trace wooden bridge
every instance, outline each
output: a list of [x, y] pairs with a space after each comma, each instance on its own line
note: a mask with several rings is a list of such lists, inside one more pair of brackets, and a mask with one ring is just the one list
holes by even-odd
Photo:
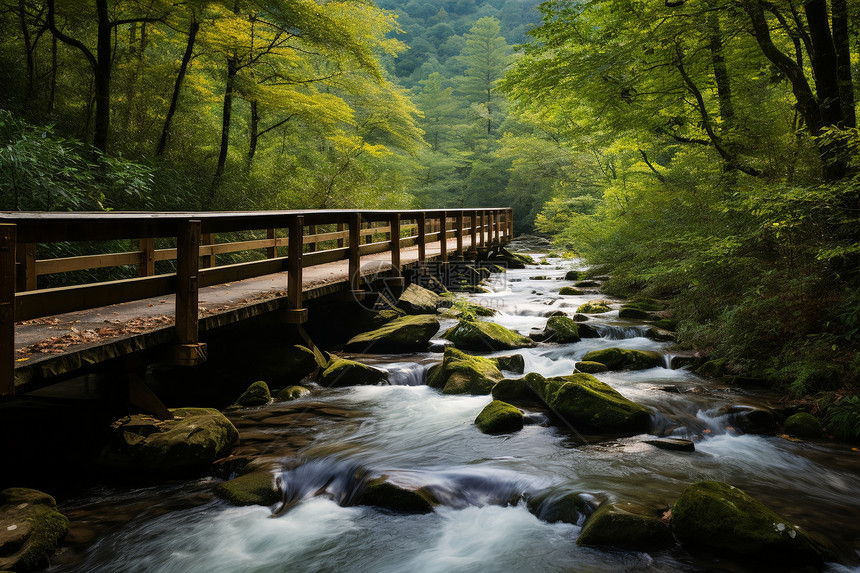
[[[301, 324], [309, 319], [305, 301], [341, 291], [360, 299], [364, 274], [384, 272], [389, 282], [403, 284], [402, 273], [408, 267], [486, 251], [511, 239], [513, 229], [511, 208], [407, 211], [293, 211], [166, 213], [132, 212], [66, 213], [0, 212], [0, 400], [50, 384], [51, 380], [91, 364], [170, 344], [175, 364], [194, 365], [206, 360], [206, 344], [199, 339], [200, 332], [276, 310], [286, 313], [286, 322]], [[55, 256], [71, 243], [89, 254], [61, 257]], [[39, 258], [40, 253], [51, 253], [53, 258]]]

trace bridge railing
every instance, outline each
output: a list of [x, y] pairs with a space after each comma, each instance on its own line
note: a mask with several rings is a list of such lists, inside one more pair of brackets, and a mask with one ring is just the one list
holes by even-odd
[[[287, 320], [298, 324], [308, 320], [302, 297], [302, 268], [326, 263], [348, 260], [350, 288], [358, 292], [360, 256], [391, 251], [392, 274], [399, 275], [402, 249], [417, 245], [419, 264], [425, 261], [427, 244], [440, 242], [440, 260], [448, 260], [447, 240], [456, 239], [455, 255], [463, 255], [465, 239], [468, 235], [470, 249], [481, 249], [508, 240], [512, 235], [512, 209], [463, 209], [455, 210], [397, 211], [278, 211], [252, 212], [148, 213], [115, 212], [100, 213], [0, 213], [0, 397], [14, 397], [14, 324], [18, 322], [121, 303], [175, 294], [176, 362], [189, 365], [205, 361], [205, 344], [198, 341], [198, 293], [200, 288], [274, 273], [287, 272]], [[130, 240], [137, 241], [137, 250], [45, 259], [38, 258], [39, 245], [84, 241]], [[137, 267], [137, 277], [39, 289], [39, 276], [131, 265]], [[218, 256], [244, 252], [257, 254], [250, 261], [218, 264]], [[251, 230], [266, 238], [231, 240], [237, 233]], [[156, 274], [156, 262], [170, 261], [171, 272]], [[156, 242], [167, 239], [175, 246], [156, 248]]]

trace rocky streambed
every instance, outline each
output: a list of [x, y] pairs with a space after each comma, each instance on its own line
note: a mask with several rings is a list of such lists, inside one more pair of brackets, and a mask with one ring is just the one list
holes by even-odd
[[[672, 351], [672, 334], [648, 304], [629, 305], [601, 296], [598, 281], [578, 277], [575, 262], [549, 259], [549, 263], [493, 274], [485, 292], [439, 302], [416, 301], [413, 315], [388, 314], [372, 325], [385, 333], [365, 334], [334, 355], [291, 357], [291, 367], [314, 372], [298, 388], [253, 388], [223, 414], [238, 434], [217, 434], [231, 445], [218, 453], [206, 477], [162, 479], [157, 486], [102, 487], [59, 504], [70, 528], [50, 571], [619, 571], [719, 571], [823, 569], [846, 572], [860, 564], [860, 454], [850, 446], [819, 438], [798, 438], [786, 433], [785, 419], [793, 412], [766, 390], [697, 375], [691, 369], [692, 358]], [[133, 443], [154, 433], [152, 420], [128, 421], [137, 431], [118, 430]]]

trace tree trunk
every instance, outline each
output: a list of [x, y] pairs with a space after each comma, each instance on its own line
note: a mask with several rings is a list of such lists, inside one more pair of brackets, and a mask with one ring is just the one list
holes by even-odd
[[93, 142], [94, 147], [103, 154], [107, 153], [110, 124], [110, 96], [111, 62], [111, 26], [108, 11], [107, 0], [96, 0], [98, 19], [98, 27], [96, 65], [94, 69], [95, 95], [95, 116]]
[[710, 36], [710, 45], [711, 57], [718, 97], [720, 114], [726, 130], [731, 129], [734, 119], [734, 112], [731, 91], [730, 77], [728, 73], [723, 50], [722, 33], [719, 21], [719, 15], [715, 12], [711, 12], [708, 17], [708, 25]]
[[193, 50], [200, 24], [196, 19], [196, 16], [192, 14], [191, 24], [186, 48], [174, 86], [173, 92], [169, 109], [166, 116], [158, 146], [155, 155], [160, 156], [164, 153], [168, 138], [173, 117], [176, 111], [181, 88], [191, 59], [193, 54]]
[[250, 103], [251, 110], [250, 127], [250, 137], [249, 148], [246, 163], [246, 171], [250, 172], [255, 155], [257, 147], [259, 135], [259, 121], [258, 104], [257, 100], [252, 100]]
[[22, 37], [24, 44], [26, 61], [27, 81], [26, 91], [24, 101], [29, 103], [33, 95], [34, 88], [35, 66], [33, 56], [33, 48], [30, 36], [29, 28], [26, 21], [26, 8], [24, 0], [19, 0], [19, 21], [22, 33]]
[[837, 71], [837, 57], [829, 26], [827, 0], [805, 0], [804, 8], [809, 28], [813, 49], [811, 60], [822, 121], [824, 126], [837, 125], [843, 120]]
[[227, 59], [227, 69], [228, 73], [225, 86], [223, 105], [221, 139], [220, 150], [215, 173], [212, 185], [210, 189], [209, 198], [211, 201], [215, 196], [217, 186], [224, 172], [228, 152], [232, 109], [232, 103], [235, 80], [238, 71], [237, 66], [237, 58], [234, 56]]
[[842, 108], [843, 126], [850, 128], [856, 127], [855, 102], [851, 69], [851, 59], [848, 24], [848, 14], [846, 0], [832, 0], [832, 17], [833, 39], [836, 55], [836, 61], [840, 103]]
[[57, 80], [57, 40], [56, 36], [52, 35], [51, 40], [51, 62], [50, 83], [48, 103], [47, 114], [48, 118], [52, 118], [54, 107], [56, 94]]

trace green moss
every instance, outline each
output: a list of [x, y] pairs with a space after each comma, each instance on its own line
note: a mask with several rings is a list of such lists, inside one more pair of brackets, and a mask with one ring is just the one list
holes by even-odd
[[569, 343], [577, 342], [580, 340], [579, 327], [575, 321], [565, 316], [553, 316], [548, 319], [544, 332], [544, 342]]
[[570, 295], [580, 295], [584, 294], [584, 291], [570, 286], [566, 286], [560, 288], [559, 294], [567, 296]]
[[247, 407], [258, 406], [266, 404], [272, 399], [268, 385], [263, 381], [258, 381], [251, 384], [241, 396], [236, 400], [235, 404], [240, 406]]
[[589, 288], [596, 287], [600, 286], [600, 283], [594, 280], [583, 280], [575, 283], [573, 286], [581, 288]]
[[523, 414], [519, 409], [510, 404], [498, 400], [494, 400], [481, 411], [475, 420], [475, 424], [482, 433], [506, 433], [520, 430], [523, 426]]
[[670, 319], [660, 319], [658, 320], [654, 320], [653, 323], [654, 326], [660, 329], [671, 331], [673, 332], [677, 330], [678, 325], [677, 321]]
[[536, 386], [542, 387], [544, 383], [544, 379], [540, 374], [534, 373], [529, 373], [525, 377], [518, 379], [504, 379], [498, 382], [492, 389], [492, 395], [494, 399], [513, 404], [531, 404], [542, 401], [540, 397], [532, 388]]
[[439, 331], [439, 321], [435, 317], [427, 315], [415, 315], [396, 318], [378, 329], [359, 334], [348, 341], [345, 348], [350, 351], [371, 352], [406, 352], [416, 350], [425, 350], [429, 341]]
[[52, 496], [40, 491], [26, 488], [10, 488], [0, 492], [0, 569], [9, 569], [20, 571], [37, 569], [45, 566], [56, 551], [60, 542], [69, 531], [69, 520], [56, 510], [56, 503]]
[[280, 500], [281, 496], [275, 485], [272, 473], [267, 470], [260, 470], [239, 476], [231, 480], [218, 484], [215, 488], [215, 492], [218, 496], [232, 504], [240, 506], [255, 505], [272, 505]]
[[442, 364], [438, 364], [428, 368], [428, 386], [433, 388], [440, 389], [445, 385], [446, 380]]
[[650, 312], [636, 308], [632, 308], [626, 305], [619, 310], [619, 318], [627, 319], [642, 320], [648, 320], [653, 318], [653, 314]]
[[382, 383], [387, 383], [387, 373], [379, 369], [368, 366], [355, 361], [342, 358], [337, 358], [331, 362], [329, 366], [321, 373], [319, 382], [322, 386], [329, 387], [337, 387], [357, 385], [374, 385]]
[[310, 393], [309, 389], [303, 386], [294, 385], [283, 389], [276, 396], [276, 401], [292, 401]]
[[566, 280], [571, 281], [575, 281], [579, 279], [580, 275], [580, 271], [576, 270], [568, 270], [564, 278]]
[[581, 361], [576, 364], [576, 369], [584, 373], [594, 374], [608, 371], [609, 369], [606, 365], [599, 362], [587, 361]]
[[667, 548], [674, 545], [675, 541], [668, 526], [658, 518], [623, 508], [617, 504], [605, 503], [589, 517], [577, 539], [577, 545], [596, 546], [606, 545], [641, 551], [647, 551]]
[[313, 351], [304, 346], [299, 345], [295, 345], [287, 349], [284, 359], [284, 364], [289, 380], [300, 380], [313, 372], [319, 366]]
[[822, 436], [823, 430], [822, 425], [818, 418], [809, 413], [801, 412], [793, 415], [786, 419], [783, 427], [783, 431], [788, 434], [800, 437], [809, 438], [818, 438]]
[[445, 352], [440, 374], [431, 373], [433, 386], [443, 388], [443, 393], [450, 394], [459, 394], [466, 393], [478, 395], [489, 394], [496, 383], [504, 377], [492, 359], [468, 355], [454, 348], [447, 348]]
[[508, 356], [501, 356], [489, 359], [501, 370], [506, 370], [517, 373], [524, 373], [525, 363], [524, 357], [520, 354], [515, 354]]
[[479, 321], [460, 321], [457, 325], [446, 331], [441, 337], [452, 342], [457, 348], [475, 350], [508, 350], [534, 346], [534, 341], [500, 325], [494, 323]]
[[710, 360], [701, 365], [696, 371], [696, 373], [702, 376], [711, 378], [720, 377], [727, 373], [728, 362], [728, 358], [722, 358], [720, 359]]
[[673, 507], [671, 524], [672, 530], [678, 540], [692, 548], [702, 548], [752, 557], [763, 561], [772, 560], [795, 563], [818, 563], [822, 561], [821, 548], [809, 539], [806, 533], [739, 489], [721, 482], [707, 481], [689, 485]]
[[579, 373], [568, 376], [545, 379], [542, 385], [536, 384], [536, 390], [546, 404], [558, 415], [575, 427], [586, 427], [600, 432], [619, 433], [638, 433], [646, 431], [650, 428], [650, 415], [648, 410], [642, 406], [627, 399], [608, 385], [585, 373]]
[[653, 351], [643, 351], [613, 347], [589, 352], [583, 357], [583, 361], [597, 362], [605, 365], [610, 370], [620, 370], [624, 369], [633, 370], [639, 370], [662, 366], [663, 362], [662, 356], [658, 353]]
[[577, 313], [590, 314], [599, 314], [608, 312], [611, 310], [606, 301], [601, 300], [599, 301], [591, 301], [583, 304], [577, 309]]
[[659, 311], [665, 309], [665, 304], [662, 303], [653, 299], [643, 298], [638, 298], [627, 302], [624, 306], [624, 308], [630, 308], [645, 311]]

